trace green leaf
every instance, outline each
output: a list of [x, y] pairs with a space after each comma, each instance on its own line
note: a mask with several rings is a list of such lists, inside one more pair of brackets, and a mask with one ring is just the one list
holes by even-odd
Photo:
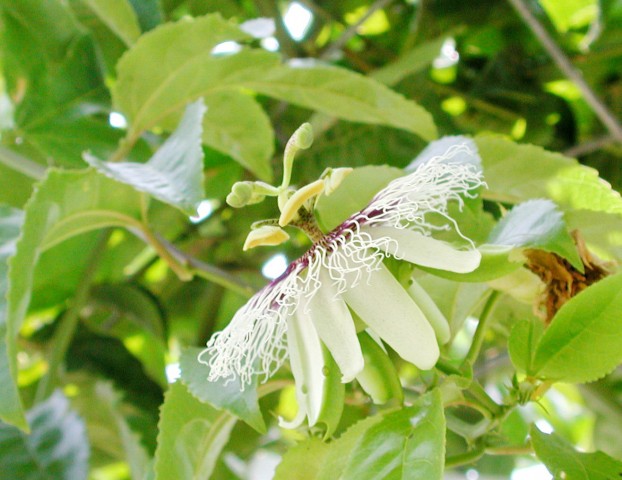
[[383, 415], [373, 415], [359, 421], [352, 426], [336, 440], [330, 443], [331, 447], [322, 464], [317, 474], [317, 480], [330, 480], [341, 479], [341, 476], [350, 458], [351, 454], [363, 437], [366, 432], [375, 425], [379, 424], [383, 419]]
[[181, 479], [206, 479], [210, 477], [217, 459], [228, 440], [236, 419], [227, 412], [222, 412], [196, 399], [181, 382], [177, 382], [171, 386], [165, 397], [160, 416], [158, 442], [155, 458], [155, 475], [157, 480]]
[[[35, 264], [43, 251], [75, 235], [106, 226], [141, 226], [136, 219], [140, 217], [140, 194], [129, 187], [108, 179], [92, 170], [75, 172], [50, 169], [27, 204], [25, 210], [25, 218], [21, 236], [17, 242], [15, 255], [9, 261], [9, 284], [7, 294], [7, 348], [11, 375], [15, 378], [17, 373], [16, 362], [16, 338], [27, 311], [31, 296]], [[19, 416], [12, 419], [19, 423]]]
[[160, 0], [129, 0], [136, 13], [141, 27], [143, 31], [147, 31], [156, 27], [162, 20], [163, 14], [160, 5]]
[[[240, 80], [261, 70], [278, 64], [278, 56], [264, 51], [244, 51], [236, 55], [221, 57], [211, 55], [211, 49], [223, 41], [247, 40], [251, 38], [234, 24], [216, 14], [192, 21], [185, 20], [174, 24], [168, 24], [143, 37], [118, 63], [118, 86], [113, 92], [115, 102], [131, 123], [128, 135], [132, 140], [157, 125], [170, 130], [179, 117], [175, 113], [185, 104], [203, 96], [208, 108], [204, 121], [203, 140], [206, 144], [229, 155], [262, 179], [269, 180], [271, 176], [269, 161], [273, 152], [273, 133], [268, 118], [256, 102], [247, 94], [240, 92]], [[174, 57], [162, 59], [162, 52], [172, 48], [178, 49]]]
[[89, 446], [83, 421], [69, 407], [69, 402], [60, 392], [56, 392], [46, 401], [33, 408], [27, 415], [32, 434], [28, 435], [12, 426], [0, 424], [0, 478], [32, 480], [47, 478], [62, 480], [79, 480], [87, 478], [88, 466]]
[[[583, 265], [574, 242], [569, 234], [563, 215], [550, 200], [538, 199], [524, 202], [516, 206], [502, 218], [492, 230], [485, 243], [478, 248], [482, 256], [479, 267], [472, 272], [464, 274], [457, 274], [450, 272], [425, 268], [425, 270], [442, 277], [458, 281], [479, 282], [492, 281], [513, 273], [524, 264], [524, 258], [520, 253], [523, 249], [534, 248], [556, 253], [569, 261], [578, 270], [583, 271]], [[462, 218], [458, 216], [453, 218], [460, 224]]]
[[85, 0], [88, 5], [103, 22], [128, 46], [132, 45], [142, 33], [139, 25], [137, 16], [128, 0]]
[[557, 254], [566, 259], [577, 269], [583, 270], [583, 265], [575, 245], [567, 229], [563, 216], [554, 203], [548, 200], [541, 199], [528, 201], [517, 205], [501, 219], [489, 236], [488, 243], [498, 245], [528, 248], [536, 248]]
[[[210, 93], [210, 87], [226, 85], [246, 69], [266, 64], [272, 67], [278, 58], [266, 52], [259, 55], [255, 63], [253, 56], [241, 55], [214, 57], [210, 51], [221, 42], [248, 40], [252, 38], [233, 23], [223, 19], [217, 13], [198, 19], [185, 19], [179, 22], [166, 24], [145, 35], [122, 57], [117, 66], [118, 79], [113, 92], [114, 103], [124, 114], [131, 124], [132, 132], [139, 134], [159, 124], [164, 118], [200, 96]], [[176, 52], [173, 56], [164, 57], [166, 52]]]
[[8, 258], [14, 254], [16, 241], [18, 237], [23, 220], [23, 211], [0, 205], [0, 383], [3, 387], [3, 392], [0, 396], [0, 419], [24, 429], [28, 429], [17, 385], [15, 373], [10, 367], [11, 361], [8, 351], [9, 339], [7, 335], [6, 312], [6, 296], [8, 284]]
[[618, 273], [594, 284], [565, 303], [555, 316], [538, 344], [533, 365], [533, 374], [546, 379], [565, 382], [582, 383], [593, 381], [607, 374], [622, 362], [622, 315], [622, 273]]
[[385, 166], [368, 166], [354, 169], [343, 181], [335, 191], [329, 196], [321, 195], [317, 203], [316, 210], [320, 224], [325, 231], [329, 231], [336, 227], [351, 215], [366, 207], [377, 192], [383, 188], [391, 181], [402, 176], [403, 172], [396, 168]]
[[574, 210], [566, 213], [565, 218], [570, 230], [579, 229], [581, 235], [585, 240], [590, 248], [598, 255], [607, 258], [613, 258], [622, 259], [622, 235], [618, 232], [622, 232], [622, 216], [604, 212], [597, 212], [586, 210]]
[[183, 351], [180, 359], [181, 379], [188, 387], [189, 391], [202, 402], [206, 402], [219, 409], [224, 409], [244, 421], [260, 433], [265, 433], [266, 427], [258, 405], [257, 389], [256, 380], [253, 384], [245, 386], [244, 390], [241, 389], [242, 385], [237, 378], [232, 380], [207, 381], [208, 369], [204, 364], [198, 362], [198, 356], [203, 349], [197, 348], [189, 348]]
[[423, 396], [411, 406], [394, 413], [386, 415], [383, 421], [369, 429], [365, 434], [353, 452], [343, 475], [344, 479], [384, 478], [415, 479], [441, 479], [443, 475], [444, 463], [445, 423], [441, 396], [438, 390]]
[[556, 479], [589, 480], [610, 480], [622, 477], [622, 462], [616, 460], [602, 452], [586, 453], [576, 451], [569, 443], [556, 434], [544, 434], [533, 425], [530, 431], [532, 445], [537, 456], [546, 466]]
[[521, 145], [501, 138], [484, 136], [475, 138], [483, 163], [485, 176], [489, 189], [483, 193], [485, 198], [508, 203], [516, 203], [535, 198], [549, 197], [564, 209], [582, 209], [614, 213], [622, 213], [622, 199], [618, 193], [611, 189], [610, 185], [600, 179], [595, 169], [581, 165], [575, 160], [533, 145]]
[[229, 91], [223, 91], [203, 96], [208, 107], [203, 124], [203, 142], [213, 148], [230, 156], [254, 173], [260, 178], [269, 179], [272, 175], [270, 164], [266, 159], [270, 159], [274, 152], [274, 134], [269, 118], [259, 104], [250, 96], [244, 93]]
[[[88, 151], [92, 154], [101, 158], [108, 158], [116, 152], [119, 142], [123, 137], [123, 132], [110, 126], [107, 120], [88, 117], [75, 118], [70, 116], [64, 117], [55, 116], [49, 121], [41, 122], [29, 128], [25, 139], [26, 143], [42, 155], [53, 160], [55, 166], [71, 168], [84, 168], [83, 152]], [[141, 160], [148, 159], [152, 152], [142, 141], [132, 152], [132, 156], [136, 159]]]
[[127, 461], [133, 479], [143, 479], [149, 468], [150, 459], [137, 434], [131, 430], [128, 419], [124, 414], [127, 409], [123, 404], [121, 394], [114, 389], [111, 383], [84, 376], [73, 376], [70, 381], [79, 388], [79, 394], [72, 398], [72, 405], [84, 419], [91, 449], [91, 465], [94, 466], [94, 455], [99, 455], [109, 463], [115, 461]]
[[33, 186], [33, 179], [12, 169], [0, 164], [0, 202], [9, 205], [20, 208], [26, 203], [32, 192]]
[[508, 347], [509, 353], [512, 363], [517, 370], [527, 374], [531, 374], [533, 370], [533, 363], [537, 345], [544, 332], [544, 323], [539, 319], [535, 319], [521, 321], [515, 324], [511, 331], [508, 341]]
[[196, 207], [204, 197], [202, 177], [203, 163], [203, 153], [200, 141], [202, 130], [201, 124], [205, 111], [205, 107], [202, 99], [188, 106], [175, 132], [169, 137], [155, 154], [147, 163], [143, 164], [129, 162], [104, 162], [87, 153], [83, 156], [87, 162], [109, 177], [132, 186], [138, 190], [148, 193], [162, 201], [178, 208], [189, 215], [196, 215]]
[[331, 445], [324, 442], [320, 439], [316, 437], [311, 437], [305, 441], [299, 443], [287, 450], [277, 468], [273, 480], [305, 480], [316, 479], [319, 471], [323, 464], [331, 449]]
[[100, 334], [116, 337], [123, 341], [126, 347], [143, 365], [146, 373], [163, 387], [167, 386], [167, 380], [165, 374], [166, 341], [163, 330], [163, 318], [159, 308], [152, 298], [143, 291], [131, 285], [122, 284], [118, 285], [105, 284], [96, 286], [91, 289], [88, 314], [84, 320], [90, 328]]
[[292, 66], [282, 66], [272, 69], [265, 74], [244, 82], [244, 86], [263, 94], [340, 118], [356, 122], [385, 125], [406, 130], [414, 133], [426, 140], [431, 140], [437, 137], [437, 129], [430, 114], [422, 107], [398, 94], [380, 83], [362, 75], [341, 68], [311, 65]]
[[445, 435], [445, 422], [440, 392], [436, 390], [419, 398], [412, 406], [381, 416], [381, 420], [372, 422], [368, 418], [360, 426], [356, 425], [334, 443], [318, 476], [321, 479], [361, 480], [370, 479], [442, 479], [444, 467]]
[[17, 95], [24, 95], [16, 109], [15, 122], [23, 129], [26, 138], [30, 127], [69, 111], [84, 116], [82, 108], [88, 101], [91, 112], [94, 104], [100, 103], [106, 97], [102, 74], [94, 42], [88, 32], [81, 27], [65, 2], [58, 0], [28, 0], [17, 2], [2, 0], [3, 43], [3, 65], [9, 91], [18, 92], [26, 79], [26, 89]]
[[401, 55], [395, 60], [372, 73], [371, 77], [383, 84], [391, 86], [396, 84], [406, 77], [424, 70], [429, 67], [432, 63], [439, 55], [441, 48], [447, 37], [443, 36], [424, 42], [418, 45], [414, 48]]

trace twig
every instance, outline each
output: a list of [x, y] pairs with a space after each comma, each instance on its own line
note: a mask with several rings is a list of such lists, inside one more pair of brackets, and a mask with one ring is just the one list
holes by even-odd
[[597, 96], [584, 79], [581, 73], [574, 66], [565, 54], [529, 9], [523, 0], [508, 0], [523, 20], [529, 27], [540, 42], [542, 46], [552, 58], [562, 72], [577, 85], [584, 98], [607, 129], [618, 142], [622, 142], [622, 126], [613, 114], [601, 100]]
[[298, 47], [289, 34], [284, 23], [283, 18], [279, 9], [278, 4], [275, 0], [258, 0], [256, 3], [261, 15], [274, 19], [276, 32], [275, 35], [279, 43], [281, 53], [287, 58], [294, 58], [298, 56]]
[[486, 450], [483, 441], [480, 440], [474, 445], [472, 449], [461, 454], [450, 456], [445, 457], [445, 468], [450, 468], [474, 463], [484, 455]]
[[40, 180], [45, 176], [45, 167], [7, 148], [0, 146], [0, 163], [33, 179]]
[[611, 144], [616, 142], [615, 136], [611, 135], [604, 135], [604, 136], [591, 140], [581, 144], [576, 145], [570, 148], [563, 152], [565, 156], [574, 157], [579, 157], [593, 152], [599, 150], [604, 147]]
[[320, 56], [321, 59], [328, 59], [330, 58], [344, 47], [347, 42], [357, 33], [358, 28], [378, 10], [382, 9], [389, 5], [394, 0], [376, 0], [359, 20], [355, 23], [351, 25], [333, 42], [330, 45]]
[[428, 4], [427, 0], [420, 0], [417, 5], [415, 14], [411, 20], [408, 30], [408, 34], [401, 48], [401, 52], [404, 53], [409, 51], [416, 45], [421, 34], [421, 26], [428, 10]]
[[483, 343], [489, 320], [494, 306], [499, 296], [499, 292], [493, 290], [486, 303], [480, 316], [476, 330], [474, 334], [471, 346], [463, 362], [463, 367], [468, 364], [473, 365], [479, 355]]
[[155, 233], [154, 237], [163, 250], [167, 251], [168, 256], [174, 257], [179, 264], [185, 265], [189, 273], [194, 274], [238, 293], [246, 297], [251, 297], [255, 292], [252, 286], [227, 272], [215, 266], [203, 262], [179, 249], [174, 245]]

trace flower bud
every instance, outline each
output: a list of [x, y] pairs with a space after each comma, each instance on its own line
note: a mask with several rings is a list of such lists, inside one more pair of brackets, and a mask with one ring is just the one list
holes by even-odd
[[227, 195], [226, 200], [227, 204], [234, 208], [242, 208], [248, 204], [253, 194], [253, 190], [251, 182], [236, 182], [232, 187], [231, 192]]

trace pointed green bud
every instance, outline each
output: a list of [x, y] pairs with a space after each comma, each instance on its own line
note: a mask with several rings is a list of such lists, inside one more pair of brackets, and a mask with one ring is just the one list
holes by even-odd
[[419, 307], [432, 327], [440, 344], [447, 344], [451, 338], [451, 332], [449, 322], [425, 290], [413, 279], [411, 279], [411, 283], [407, 290], [409, 295]]
[[384, 404], [393, 399], [400, 403], [403, 401], [403, 392], [398, 374], [393, 363], [383, 348], [366, 332], [363, 331], [358, 334], [358, 336], [365, 362], [364, 369], [356, 375], [356, 378], [362, 388], [372, 399], [373, 403], [378, 404]]

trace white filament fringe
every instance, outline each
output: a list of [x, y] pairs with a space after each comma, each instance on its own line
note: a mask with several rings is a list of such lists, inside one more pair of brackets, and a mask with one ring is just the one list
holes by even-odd
[[[395, 180], [377, 194], [366, 208], [349, 218], [344, 224], [318, 242], [302, 257], [292, 263], [286, 276], [271, 283], [256, 294], [236, 313], [228, 326], [213, 336], [197, 360], [209, 367], [208, 381], [239, 379], [243, 390], [257, 375], [265, 381], [278, 370], [287, 357], [286, 329], [288, 316], [295, 314], [303, 300], [313, 298], [320, 288], [331, 288], [335, 297], [352, 288], [379, 268], [386, 255], [385, 251], [397, 252], [397, 241], [387, 236], [374, 239], [359, 227], [387, 226], [399, 229], [409, 229], [425, 235], [450, 226], [432, 224], [425, 218], [430, 214], [438, 214], [447, 220], [461, 236], [473, 245], [460, 231], [456, 223], [448, 214], [448, 203], [455, 200], [462, 209], [464, 202], [462, 197], [474, 197], [472, 190], [484, 185], [481, 172], [477, 165], [464, 163], [452, 163], [451, 159], [456, 155], [471, 150], [465, 145], [454, 145], [444, 155], [432, 158], [410, 174]], [[328, 271], [332, 284], [323, 286], [319, 275], [322, 268]]]

